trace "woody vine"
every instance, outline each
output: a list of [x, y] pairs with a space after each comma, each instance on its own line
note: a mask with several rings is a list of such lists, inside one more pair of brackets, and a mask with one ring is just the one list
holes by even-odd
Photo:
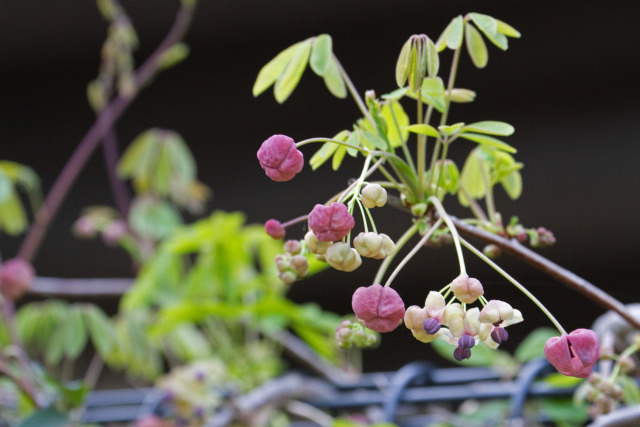
[[[640, 323], [626, 312], [623, 305], [605, 292], [525, 247], [537, 248], [555, 243], [554, 233], [542, 227], [525, 227], [516, 217], [503, 221], [493, 195], [500, 186], [512, 200], [520, 197], [522, 189], [521, 164], [514, 159], [515, 148], [501, 139], [514, 133], [514, 127], [502, 121], [484, 120], [472, 123], [448, 123], [449, 112], [455, 104], [475, 101], [475, 92], [458, 86], [456, 77], [462, 55], [466, 52], [476, 68], [484, 68], [488, 61], [488, 42], [505, 51], [510, 38], [520, 38], [520, 33], [509, 24], [484, 14], [472, 13], [455, 17], [435, 42], [424, 34], [411, 36], [401, 48], [394, 73], [398, 89], [379, 96], [369, 89], [363, 99], [332, 50], [332, 38], [324, 34], [304, 40], [285, 49], [261, 69], [252, 91], [255, 97], [273, 85], [275, 99], [282, 104], [295, 88], [308, 65], [323, 80], [331, 93], [340, 99], [351, 95], [362, 115], [349, 130], [342, 130], [330, 138], [316, 137], [297, 142], [284, 135], [276, 134], [264, 141], [256, 155], [267, 176], [275, 181], [289, 181], [305, 166], [301, 147], [321, 143], [308, 162], [314, 170], [330, 160], [336, 171], [346, 154], [364, 160], [354, 182], [300, 217], [284, 222], [272, 218], [265, 223], [265, 231], [276, 239], [284, 238], [288, 226], [306, 221], [309, 229], [295, 253], [286, 251], [275, 260], [282, 280], [289, 285], [307, 274], [307, 254], [340, 271], [351, 272], [360, 266], [364, 257], [382, 260], [371, 285], [357, 288], [352, 298], [355, 320], [343, 322], [335, 335], [342, 346], [369, 346], [376, 340], [368, 330], [385, 333], [398, 328], [403, 322], [417, 340], [427, 343], [439, 339], [451, 344], [455, 359], [466, 360], [476, 344], [495, 348], [508, 339], [507, 325], [523, 321], [523, 314], [507, 302], [484, 294], [483, 284], [466, 269], [465, 258], [478, 256], [533, 301], [557, 328], [560, 336], [549, 339], [543, 349], [547, 359], [561, 374], [583, 378], [589, 376], [600, 355], [598, 334], [583, 328], [567, 333], [557, 318], [526, 287], [496, 264], [495, 259], [506, 250], [625, 318], [638, 329]], [[392, 284], [399, 271], [426, 246], [453, 245], [460, 271], [452, 272], [452, 280], [427, 294], [424, 306], [406, 306]], [[375, 228], [375, 210], [389, 205], [411, 214], [406, 231], [395, 240]], [[461, 168], [449, 157], [450, 149], [464, 149], [463, 140], [475, 143]], [[452, 217], [444, 206], [455, 198], [471, 215], [462, 219]], [[447, 49], [453, 52], [447, 74], [441, 72], [441, 62]], [[476, 237], [488, 243], [483, 249], [474, 246], [461, 235]], [[401, 248], [413, 246], [402, 260], [395, 259]], [[414, 102], [413, 113], [404, 110], [407, 102]], [[354, 233], [356, 222], [364, 231]]]

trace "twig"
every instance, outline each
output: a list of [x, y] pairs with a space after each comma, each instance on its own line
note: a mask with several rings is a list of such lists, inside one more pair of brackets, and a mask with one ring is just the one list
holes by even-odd
[[118, 160], [120, 156], [118, 145], [118, 139], [114, 128], [113, 127], [106, 132], [102, 146], [107, 173], [112, 194], [115, 204], [122, 217], [126, 219], [129, 211], [131, 197], [128, 189], [123, 180], [118, 177], [116, 172]]
[[596, 286], [572, 272], [564, 268], [515, 241], [507, 239], [485, 231], [477, 227], [466, 224], [457, 218], [451, 217], [456, 229], [461, 233], [498, 246], [515, 257], [564, 284], [570, 288], [584, 295], [590, 299], [608, 310], [614, 311], [624, 318], [628, 322], [636, 328], [640, 329], [640, 320], [635, 318], [629, 314], [624, 304]]
[[[92, 126], [85, 135], [69, 159], [47, 195], [31, 226], [27, 235], [19, 248], [18, 257], [31, 262], [35, 256], [51, 222], [76, 179], [99, 144], [120, 116], [135, 98], [135, 94], [126, 96], [120, 93], [101, 112]], [[184, 37], [193, 17], [195, 2], [188, 2], [184, 1], [176, 16], [174, 23], [165, 38], [145, 62], [139, 67], [134, 76], [136, 88], [140, 89], [150, 82], [159, 69], [158, 59], [165, 51]]]

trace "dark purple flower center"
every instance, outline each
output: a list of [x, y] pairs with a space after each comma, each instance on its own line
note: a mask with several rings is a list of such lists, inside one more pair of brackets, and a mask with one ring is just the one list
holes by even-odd
[[508, 340], [508, 333], [505, 328], [499, 327], [497, 327], [492, 330], [491, 335], [492, 340], [498, 344], [500, 344]]
[[424, 329], [426, 333], [431, 335], [436, 333], [440, 330], [440, 325], [437, 319], [433, 318], [427, 318], [423, 324], [423, 329]]
[[459, 346], [457, 346], [453, 353], [454, 357], [457, 361], [462, 361], [462, 360], [470, 358], [471, 354], [470, 349], [468, 348], [463, 348]]
[[475, 344], [475, 339], [469, 335], [465, 334], [460, 337], [458, 342], [458, 346], [463, 349], [468, 349], [472, 348]]

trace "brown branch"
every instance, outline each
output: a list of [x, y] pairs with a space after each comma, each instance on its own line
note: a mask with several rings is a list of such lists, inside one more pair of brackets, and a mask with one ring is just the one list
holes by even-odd
[[498, 246], [503, 250], [579, 293], [585, 296], [608, 310], [614, 311], [624, 318], [627, 322], [640, 330], [640, 320], [630, 315], [625, 305], [601, 289], [574, 273], [564, 268], [515, 241], [507, 239], [485, 231], [477, 227], [467, 224], [456, 218], [451, 218], [458, 232]]
[[[135, 95], [127, 95], [119, 94], [101, 111], [92, 127], [87, 132], [69, 159], [47, 195], [31, 226], [27, 235], [19, 248], [18, 257], [27, 261], [32, 262], [52, 220], [63, 202], [76, 179], [99, 144], [121, 115], [134, 99]], [[176, 43], [183, 39], [190, 25], [193, 15], [195, 3], [183, 1], [173, 25], [161, 43], [145, 62], [138, 69], [135, 74], [136, 93], [150, 82], [160, 69], [159, 58], [168, 49]]]

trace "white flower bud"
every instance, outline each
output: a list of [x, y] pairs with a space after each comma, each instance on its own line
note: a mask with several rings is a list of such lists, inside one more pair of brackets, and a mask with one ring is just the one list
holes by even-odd
[[324, 255], [326, 252], [328, 247], [331, 246], [332, 242], [328, 242], [320, 241], [310, 229], [305, 236], [305, 241], [309, 250], [313, 253], [317, 255]]
[[387, 192], [383, 187], [378, 184], [367, 184], [361, 191], [361, 201], [365, 207], [370, 209], [374, 207], [381, 207], [385, 205], [387, 200]]
[[361, 258], [358, 252], [346, 243], [336, 242], [328, 248], [325, 255], [328, 263], [334, 268], [338, 270], [349, 272], [354, 270], [360, 266], [362, 262]]

